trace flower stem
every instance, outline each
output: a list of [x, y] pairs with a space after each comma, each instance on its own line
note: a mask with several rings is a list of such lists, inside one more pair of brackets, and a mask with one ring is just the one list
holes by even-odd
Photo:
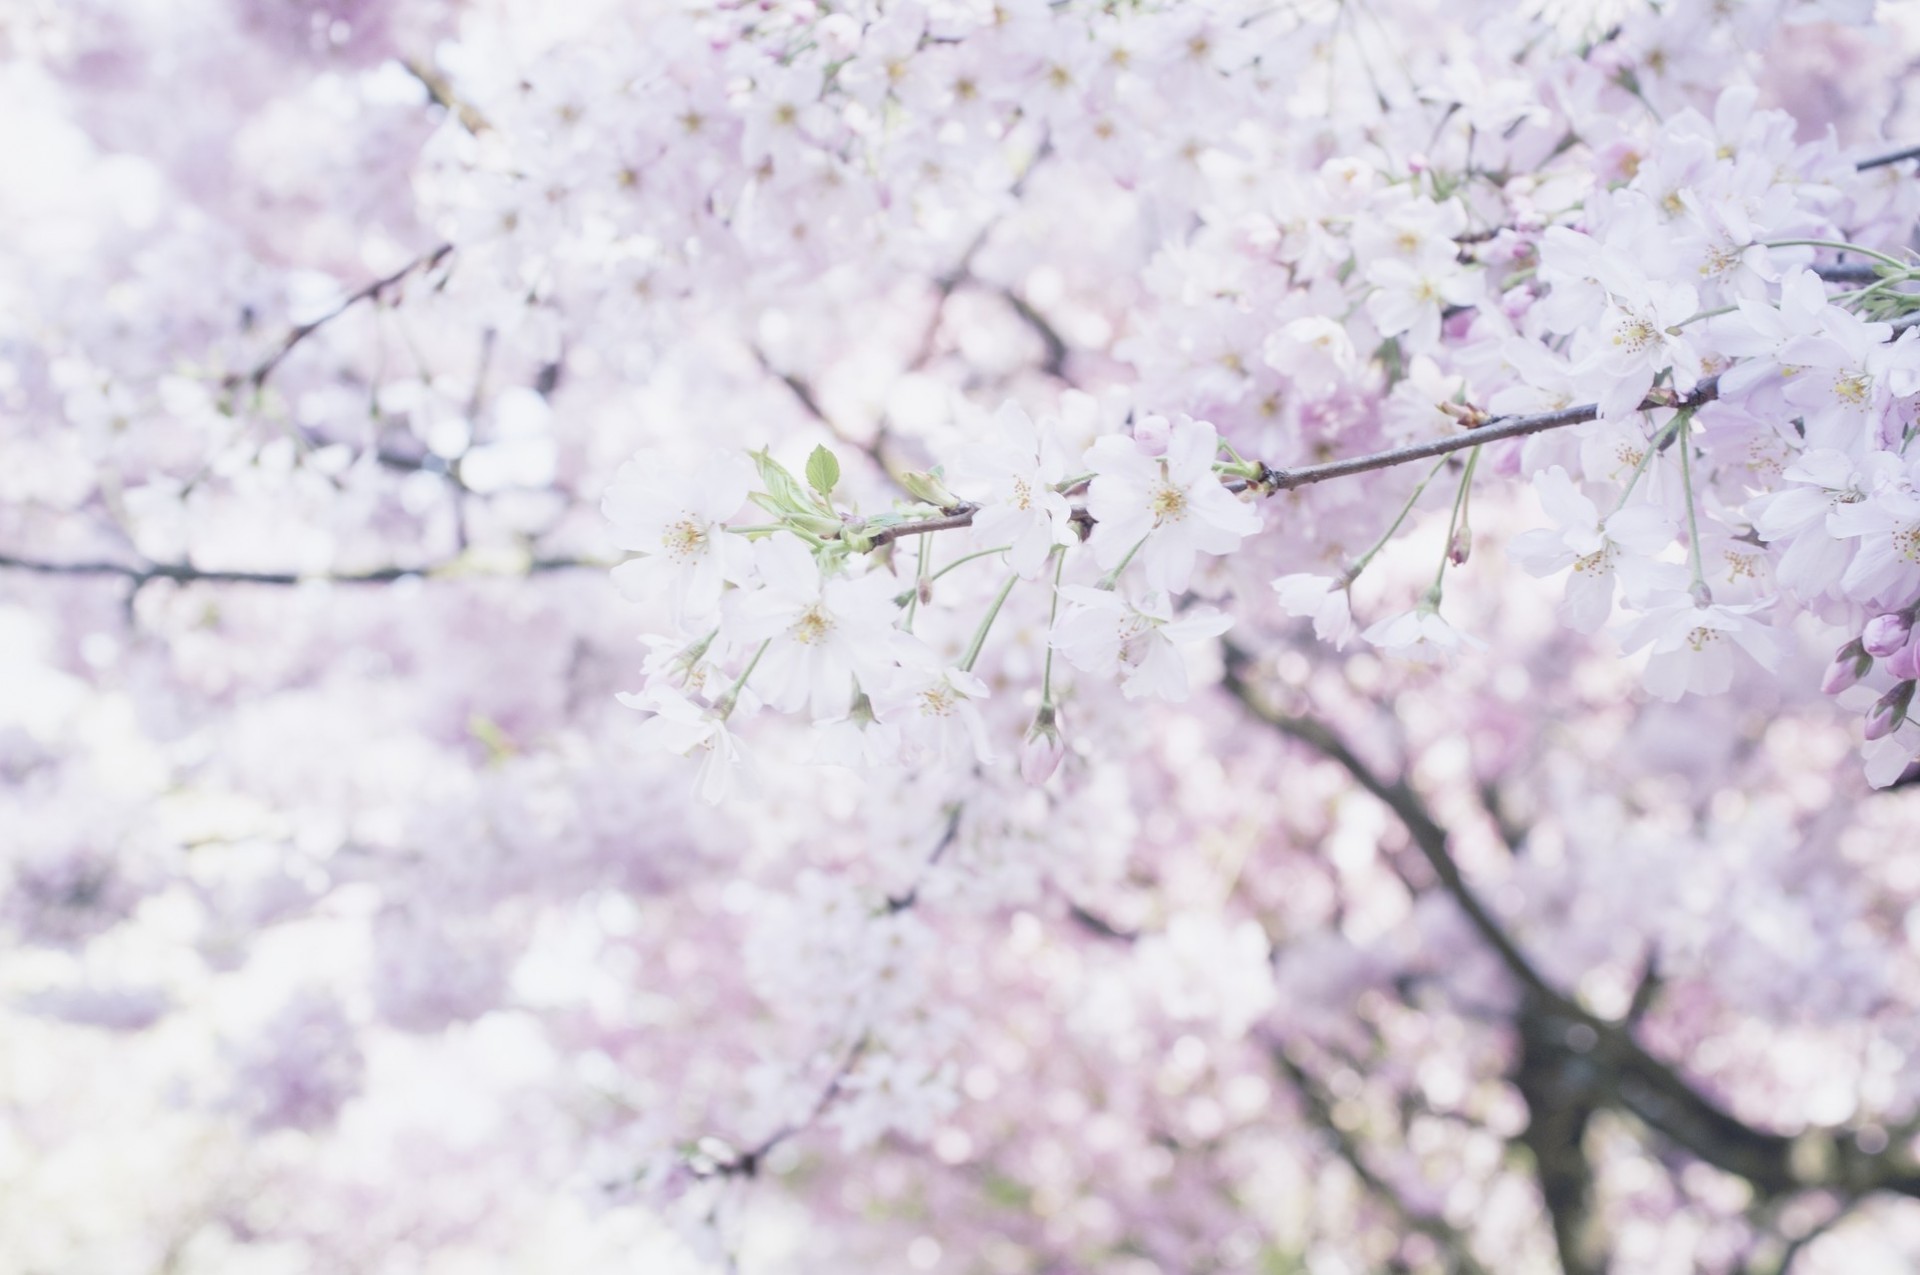
[[1044, 659], [1041, 708], [1043, 712], [1053, 706], [1051, 683], [1054, 654], [1051, 636], [1057, 618], [1059, 603], [1059, 592], [1064, 569], [1065, 555], [1063, 547], [1056, 547], [1053, 551], [1056, 561], [1049, 616], [1048, 633], [1049, 638]]
[[1377, 541], [1358, 559], [1349, 566], [1343, 576], [1343, 585], [1350, 585], [1389, 542], [1399, 529], [1432, 480], [1448, 462], [1448, 457], [1442, 457], [1429, 471], [1414, 489], [1391, 524]]
[[1789, 239], [1765, 242], [1761, 246], [1771, 248], [1802, 246], [1821, 248], [1867, 256], [1900, 269], [1908, 269], [1908, 264], [1884, 253], [1848, 242], [1813, 239]]
[[751, 659], [732, 685], [716, 704], [716, 716], [723, 721], [727, 720], [736, 706], [741, 692], [771, 643], [772, 639], [768, 638], [762, 642]]
[[1012, 573], [999, 591], [972, 637], [970, 644], [959, 666], [962, 671], [971, 672], [981, 652], [989, 632], [1007, 598], [1020, 579], [1018, 573]]
[[907, 602], [903, 628], [906, 632], [911, 633], [922, 594], [930, 581], [930, 552], [932, 537], [921, 537], [918, 547], [915, 584]]
[[1697, 605], [1706, 607], [1711, 601], [1711, 592], [1705, 581], [1697, 519], [1696, 501], [1691, 472], [1691, 438], [1683, 437], [1679, 440], [1689, 533], [1689, 557], [1692, 576], [1692, 595]]
[[1111, 590], [1115, 588], [1120, 576], [1147, 541], [1147, 537], [1144, 537], [1132, 547], [1118, 564], [1099, 581], [1096, 587], [1102, 590]]
[[1619, 498], [1612, 512], [1617, 512], [1624, 507], [1641, 477], [1649, 466], [1653, 457], [1661, 450], [1677, 428], [1684, 427], [1693, 415], [1693, 409], [1680, 409], [1668, 423], [1657, 430], [1649, 441]]
[[1471, 487], [1481, 448], [1477, 446], [1470, 449], [1450, 518], [1447, 538], [1431, 592], [1437, 600], [1444, 574], [1453, 554], [1456, 534], [1466, 513]]

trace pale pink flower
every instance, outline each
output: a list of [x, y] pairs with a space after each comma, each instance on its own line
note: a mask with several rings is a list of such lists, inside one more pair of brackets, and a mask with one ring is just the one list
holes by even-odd
[[637, 601], [666, 600], [676, 624], [691, 625], [712, 616], [726, 584], [744, 580], [750, 563], [747, 542], [725, 530], [726, 520], [741, 510], [751, 486], [751, 472], [738, 456], [710, 461], [695, 475], [662, 472], [648, 458], [638, 457], [624, 465], [602, 499], [602, 511], [615, 526], [617, 544], [645, 555], [614, 568], [612, 577], [623, 593]]
[[1763, 670], [1775, 669], [1785, 650], [1777, 632], [1750, 617], [1766, 604], [1700, 604], [1687, 592], [1677, 591], [1665, 595], [1628, 626], [1622, 637], [1622, 647], [1628, 652], [1651, 648], [1643, 680], [1648, 691], [1663, 700], [1674, 701], [1687, 694], [1720, 694], [1731, 686], [1739, 664], [1735, 652], [1742, 652]]
[[1342, 649], [1355, 633], [1355, 627], [1351, 614], [1348, 581], [1307, 573], [1295, 573], [1275, 579], [1272, 584], [1281, 607], [1288, 615], [1312, 618], [1316, 636]]
[[1086, 507], [1096, 521], [1090, 542], [1099, 565], [1112, 569], [1139, 545], [1137, 557], [1149, 589], [1175, 593], [1187, 588], [1197, 554], [1223, 555], [1235, 551], [1246, 536], [1257, 533], [1263, 524], [1258, 511], [1223, 487], [1213, 467], [1219, 444], [1213, 424], [1180, 416], [1171, 425], [1165, 457], [1148, 457], [1129, 439], [1111, 435], [1098, 440], [1087, 453], [1087, 465], [1096, 475], [1090, 485]]
[[1099, 676], [1121, 675], [1123, 693], [1129, 700], [1151, 695], [1169, 701], [1185, 700], [1188, 693], [1188, 677], [1181, 646], [1225, 633], [1233, 620], [1211, 608], [1196, 608], [1176, 618], [1165, 593], [1150, 593], [1135, 603], [1110, 590], [1064, 585], [1059, 593], [1067, 604], [1053, 629], [1051, 645], [1074, 667]]
[[1019, 404], [1009, 401], [993, 416], [989, 436], [971, 441], [956, 453], [947, 467], [946, 482], [980, 507], [972, 523], [976, 537], [989, 544], [1009, 542], [1008, 562], [1022, 578], [1031, 579], [1043, 572], [1052, 549], [1078, 543], [1069, 500], [1055, 488], [1066, 476], [1065, 461], [1055, 440], [1043, 434]]
[[1362, 638], [1387, 654], [1421, 664], [1442, 664], [1462, 650], [1482, 650], [1487, 646], [1481, 639], [1459, 631], [1439, 615], [1435, 604], [1424, 603], [1417, 608], [1376, 623], [1363, 632]]
[[1662, 511], [1650, 505], [1628, 506], [1602, 519], [1594, 502], [1584, 495], [1562, 467], [1556, 466], [1534, 476], [1534, 486], [1544, 511], [1557, 523], [1556, 528], [1531, 530], [1513, 538], [1509, 554], [1530, 574], [1543, 577], [1572, 567], [1559, 615], [1568, 626], [1584, 633], [1595, 633], [1610, 617], [1618, 571], [1642, 566], [1673, 541], [1674, 529]]

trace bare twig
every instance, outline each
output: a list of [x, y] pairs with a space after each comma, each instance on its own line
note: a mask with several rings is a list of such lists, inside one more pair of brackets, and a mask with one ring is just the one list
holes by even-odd
[[1909, 145], [1879, 155], [1856, 161], [1855, 169], [1864, 170], [1887, 166], [1906, 160], [1920, 158], [1920, 145]]
[[806, 1114], [800, 1118], [786, 1122], [748, 1149], [726, 1157], [714, 1157], [709, 1164], [689, 1166], [696, 1177], [732, 1177], [751, 1178], [756, 1176], [766, 1156], [777, 1147], [811, 1127], [831, 1106], [843, 1089], [846, 1080], [868, 1045], [868, 1038], [864, 1035], [851, 1046]]
[[[145, 563], [141, 564], [106, 561], [57, 562], [0, 554], [0, 567], [47, 575], [113, 577], [127, 580], [137, 589], [155, 580], [169, 580], [181, 583], [231, 583], [276, 586], [291, 586], [313, 582], [344, 584], [386, 584], [408, 577], [431, 577], [448, 575], [458, 565], [459, 559], [411, 567], [391, 566], [362, 572], [324, 573], [266, 572], [198, 568], [185, 564]], [[531, 559], [525, 567], [528, 575], [576, 569], [607, 569], [613, 564], [585, 559], [560, 557]]]
[[347, 297], [322, 316], [293, 328], [276, 350], [243, 378], [236, 374], [226, 378], [225, 384], [228, 389], [238, 388], [243, 382], [258, 390], [282, 361], [303, 341], [319, 329], [362, 301], [378, 299], [384, 291], [394, 287], [416, 272], [432, 269], [454, 251], [452, 243], [442, 243], [385, 277], [373, 281]]

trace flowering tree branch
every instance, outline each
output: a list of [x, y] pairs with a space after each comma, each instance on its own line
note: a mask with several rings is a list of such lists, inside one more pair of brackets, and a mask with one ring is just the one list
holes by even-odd
[[[1545, 978], [1464, 877], [1449, 848], [1449, 837], [1405, 778], [1387, 781], [1320, 721], [1280, 711], [1250, 680], [1254, 668], [1247, 653], [1226, 643], [1224, 687], [1258, 719], [1337, 764], [1395, 814], [1478, 935], [1523, 989], [1518, 1024], [1534, 1052], [1535, 1093], [1557, 1107], [1620, 1108], [1705, 1162], [1746, 1179], [1762, 1196], [1781, 1196], [1816, 1188], [1856, 1195], [1884, 1191], [1920, 1198], [1920, 1168], [1902, 1140], [1894, 1139], [1869, 1152], [1844, 1129], [1813, 1129], [1793, 1137], [1753, 1129], [1701, 1094], [1670, 1065], [1653, 1057], [1634, 1039], [1629, 1027], [1592, 1013]], [[1570, 1270], [1595, 1269], [1575, 1165], [1550, 1167], [1566, 1225], [1563, 1247], [1582, 1263]], [[1569, 1116], [1566, 1128], [1541, 1130], [1542, 1146], [1551, 1161], [1565, 1152], [1571, 1132], [1583, 1122]], [[1559, 1071], [1558, 1053], [1580, 1062], [1573, 1070]]]

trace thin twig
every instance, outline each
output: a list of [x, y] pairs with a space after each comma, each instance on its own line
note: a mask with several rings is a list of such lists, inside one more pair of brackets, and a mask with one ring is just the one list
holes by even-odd
[[1867, 170], [1891, 165], [1906, 160], [1920, 158], [1920, 144], [1907, 146], [1862, 160], [1855, 161], [1855, 168], [1859, 170]]
[[279, 347], [245, 377], [229, 376], [225, 383], [228, 389], [237, 388], [243, 381], [258, 390], [282, 361], [306, 338], [360, 302], [371, 299], [377, 300], [384, 291], [397, 285], [415, 272], [432, 269], [454, 251], [454, 244], [443, 242], [390, 274], [372, 282], [351, 294], [322, 316], [292, 329]]
[[[233, 583], [275, 586], [291, 586], [314, 582], [342, 584], [385, 584], [409, 577], [429, 578], [448, 575], [459, 565], [460, 559], [411, 567], [391, 566], [362, 572], [326, 573], [266, 572], [197, 568], [187, 564], [146, 563], [138, 564], [107, 561], [57, 562], [0, 554], [0, 567], [48, 575], [117, 577], [131, 582], [136, 589], [156, 580], [171, 580], [180, 583]], [[530, 559], [525, 568], [528, 575], [576, 569], [607, 569], [614, 564], [586, 559], [559, 557]]]

